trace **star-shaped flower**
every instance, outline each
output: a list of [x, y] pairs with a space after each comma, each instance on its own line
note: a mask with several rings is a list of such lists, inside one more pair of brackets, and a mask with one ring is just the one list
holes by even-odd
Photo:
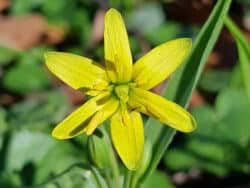
[[178, 105], [166, 99], [147, 90], [152, 88], [167, 78], [181, 63], [187, 55], [191, 47], [191, 40], [187, 38], [176, 39], [165, 43], [153, 49], [148, 53], [133, 64], [128, 38], [123, 20], [119, 12], [114, 9], [110, 9], [105, 16], [104, 40], [105, 60], [106, 67], [101, 66], [90, 59], [69, 53], [55, 52], [48, 52], [45, 54], [46, 64], [50, 71], [52, 72], [63, 81], [75, 89], [83, 92], [93, 97], [83, 105], [68, 116], [61, 122], [57, 126], [52, 132], [52, 136], [58, 139], [67, 139], [84, 133], [88, 135], [92, 134], [99, 125], [110, 117], [110, 127], [112, 139], [115, 148], [121, 159], [129, 169], [135, 170], [138, 166], [142, 157], [144, 145], [144, 131], [141, 113], [151, 116], [179, 131], [186, 132], [190, 132], [195, 129], [196, 123], [193, 117], [184, 109]]

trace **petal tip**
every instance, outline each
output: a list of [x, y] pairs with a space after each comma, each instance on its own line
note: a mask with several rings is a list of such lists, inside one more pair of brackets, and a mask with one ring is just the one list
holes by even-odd
[[141, 160], [132, 160], [134, 161], [128, 160], [124, 160], [121, 158], [124, 164], [129, 170], [134, 171], [138, 169], [141, 163]]
[[118, 12], [119, 11], [114, 8], [110, 8], [107, 12], [106, 15], [109, 14], [121, 14]]
[[190, 38], [181, 38], [178, 40], [182, 40], [183, 42], [183, 46], [187, 48], [191, 48], [192, 44], [192, 39]]
[[183, 129], [183, 132], [188, 133], [190, 133], [196, 130], [197, 126], [196, 120], [195, 120], [193, 116], [192, 115], [190, 120], [189, 127], [188, 125], [184, 131]]
[[[140, 167], [142, 159], [142, 153], [139, 158], [132, 160], [128, 160], [125, 158], [123, 157], [125, 156], [120, 156], [122, 161], [123, 161], [124, 164], [129, 170], [134, 171], [138, 169]], [[143, 151], [142, 152], [143, 154]]]
[[50, 55], [50, 52], [45, 52], [44, 55], [45, 60], [47, 61]]
[[62, 140], [71, 138], [71, 137], [64, 134], [60, 131], [57, 130], [57, 128], [54, 128], [51, 134], [53, 138], [54, 138], [58, 140]]
[[56, 56], [58, 52], [50, 51], [44, 53], [45, 63], [48, 64], [50, 62], [51, 58], [55, 57]]
[[119, 11], [113, 8], [111, 8], [106, 12], [105, 17], [105, 22], [108, 22], [109, 20], [113, 22], [113, 19], [118, 18], [118, 19], [122, 19], [122, 17]]
[[172, 40], [176, 42], [182, 43], [182, 45], [184, 45], [188, 47], [191, 47], [192, 45], [192, 39], [190, 38], [185, 37], [183, 38], [179, 38]]
[[137, 170], [138, 166], [139, 165], [132, 163], [134, 164], [125, 164], [128, 169], [132, 171], [133, 171]]
[[192, 118], [192, 127], [191, 131], [192, 131], [196, 130], [197, 126], [197, 123], [195, 119], [194, 118], [193, 116]]
[[47, 52], [45, 52], [44, 55], [45, 59], [48, 58], [56, 53], [57, 52], [49, 51]]

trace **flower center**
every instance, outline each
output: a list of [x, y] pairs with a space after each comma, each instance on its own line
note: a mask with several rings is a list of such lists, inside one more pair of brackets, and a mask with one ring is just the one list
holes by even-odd
[[125, 103], [127, 102], [129, 98], [128, 94], [129, 90], [129, 85], [127, 84], [123, 84], [115, 86], [114, 90], [116, 95], [121, 101]]

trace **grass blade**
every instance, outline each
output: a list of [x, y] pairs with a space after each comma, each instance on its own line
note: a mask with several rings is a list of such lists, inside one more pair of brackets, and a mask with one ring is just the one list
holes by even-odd
[[226, 20], [225, 19], [225, 24], [230, 32], [231, 32], [232, 36], [235, 38], [237, 46], [239, 57], [240, 68], [245, 91], [248, 97], [250, 103], [250, 68], [250, 49], [248, 41], [246, 39], [239, 29], [228, 16]]
[[[169, 99], [174, 101], [184, 107], [187, 106], [191, 95], [193, 91], [196, 86], [201, 74], [201, 72], [205, 64], [207, 59], [215, 44], [223, 26], [224, 19], [226, 18], [231, 2], [231, 0], [225, 1], [217, 1], [217, 2], [211, 14], [199, 33], [196, 40], [191, 53], [189, 57], [185, 63], [175, 74], [168, 84], [164, 91], [163, 96]], [[154, 136], [154, 131], [147, 135], [148, 131], [146, 131], [146, 138], [154, 137], [156, 143], [152, 153], [154, 154], [148, 167], [142, 178], [139, 180], [143, 181], [147, 177], [154, 171], [176, 132], [175, 130], [167, 127], [164, 127], [162, 131], [158, 131]], [[156, 128], [157, 125], [153, 124], [154, 120], [149, 119], [147, 125], [146, 129]]]

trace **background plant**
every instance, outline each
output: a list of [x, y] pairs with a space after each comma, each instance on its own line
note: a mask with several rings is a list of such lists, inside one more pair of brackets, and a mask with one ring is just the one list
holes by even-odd
[[[229, 7], [238, 6], [244, 9], [241, 19], [247, 23], [249, 11], [249, 5], [247, 1], [211, 1], [208, 5], [198, 2], [195, 7], [199, 5], [211, 9], [201, 27], [193, 24], [182, 24], [186, 21], [178, 21], [173, 13], [173, 8], [178, 6], [178, 1], [162, 1], [158, 3], [149, 1], [84, 1], [78, 0], [72, 1], [26, 0], [22, 1], [14, 0], [4, 11], [0, 8], [1, 13], [5, 21], [0, 22], [0, 72], [1, 83], [0, 100], [1, 104], [0, 113], [0, 187], [43, 187], [47, 188], [60, 187], [120, 187], [125, 173], [127, 173], [125, 186], [129, 187], [141, 185], [141, 187], [169, 187], [173, 184], [181, 186], [180, 180], [176, 180], [176, 174], [181, 172], [188, 179], [184, 183], [188, 184], [192, 179], [192, 169], [199, 173], [196, 178], [200, 179], [208, 173], [214, 177], [229, 178], [231, 174], [248, 177], [250, 169], [249, 134], [249, 86], [249, 44], [240, 28], [230, 18]], [[183, 106], [187, 107], [194, 89], [202, 96], [201, 101], [197, 106], [198, 97], [191, 97], [195, 102], [191, 101], [192, 111], [198, 122], [198, 128], [196, 132], [188, 135], [176, 134], [175, 130], [161, 126], [155, 119], [145, 119], [146, 146], [142, 167], [137, 171], [131, 174], [116, 159], [105, 129], [101, 127], [94, 136], [88, 138], [83, 135], [68, 141], [57, 141], [51, 138], [50, 134], [52, 127], [74, 108], [85, 100], [84, 96], [74, 93], [49, 74], [44, 67], [43, 52], [53, 50], [60, 50], [89, 56], [101, 61], [103, 56], [102, 36], [98, 32], [103, 14], [103, 10], [108, 7], [114, 7], [119, 9], [126, 18], [126, 22], [129, 27], [130, 44], [136, 59], [154, 46], [171, 39], [183, 36], [193, 38], [194, 44], [192, 52], [185, 63], [168, 82], [162, 93], [167, 98], [173, 100]], [[233, 52], [240, 57], [230, 64], [224, 59], [217, 59], [218, 66], [212, 66], [207, 60], [212, 52], [217, 41], [225, 49], [227, 44], [217, 40], [224, 24], [227, 27], [237, 45], [237, 51]], [[18, 27], [27, 29], [25, 33], [31, 38], [36, 39], [20, 43], [16, 40], [5, 40], [12, 35], [11, 30], [18, 30], [17, 25], [11, 29], [10, 22], [25, 25], [30, 16], [32, 21], [28, 28], [22, 25]], [[3, 26], [8, 20], [6, 27], [10, 27], [7, 37], [3, 30]], [[35, 13], [43, 16], [42, 20], [33, 15]], [[238, 11], [231, 7], [232, 16]], [[184, 1], [180, 1], [183, 8], [187, 6]], [[168, 150], [166, 151], [174, 135], [174, 139]], [[197, 14], [193, 10], [187, 15]], [[50, 33], [56, 33], [57, 38]], [[41, 24], [36, 27], [35, 23]], [[221, 36], [225, 35], [224, 31]]]

